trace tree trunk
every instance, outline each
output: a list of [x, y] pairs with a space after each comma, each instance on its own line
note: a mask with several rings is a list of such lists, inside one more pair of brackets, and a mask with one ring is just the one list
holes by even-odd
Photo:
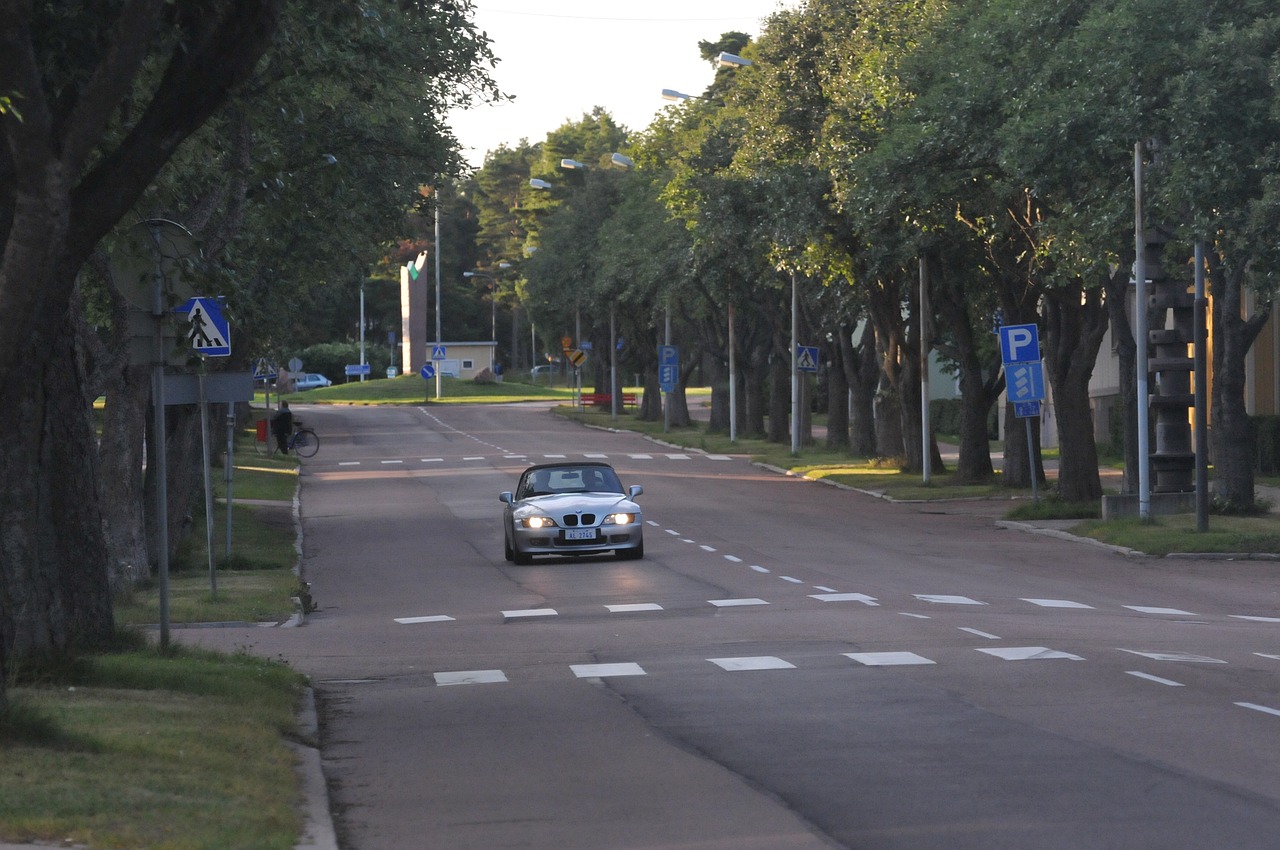
[[769, 406], [767, 440], [774, 443], [789, 444], [790, 438], [790, 393], [789, 389], [790, 375], [788, 365], [782, 358], [775, 357], [769, 363]]
[[[849, 387], [846, 374], [841, 340], [838, 338], [827, 346], [827, 357], [829, 365], [827, 371], [827, 433], [826, 446], [828, 450], [843, 452], [849, 450]], [[838, 332], [841, 337], [846, 336], [847, 328], [841, 327]]]
[[985, 365], [974, 326], [974, 319], [964, 287], [967, 280], [940, 270], [933, 275], [934, 286], [932, 302], [946, 326], [951, 329], [951, 344], [943, 347], [943, 352], [959, 365], [961, 401], [961, 422], [959, 438], [959, 454], [955, 476], [956, 482], [968, 484], [987, 483], [994, 477], [994, 468], [991, 461], [987, 423], [991, 408], [997, 397], [999, 381], [988, 381], [987, 374], [995, 372], [994, 363]]
[[877, 455], [875, 402], [879, 375], [879, 368], [876, 355], [874, 330], [870, 322], [865, 322], [857, 347], [853, 345], [851, 335], [842, 336], [842, 355], [845, 365], [852, 402], [851, 425], [851, 452], [858, 456], [870, 458]]
[[1052, 386], [1058, 423], [1060, 453], [1058, 485], [1059, 495], [1066, 502], [1088, 502], [1100, 500], [1102, 492], [1089, 396], [1089, 383], [1099, 348], [1107, 327], [1107, 315], [1099, 289], [1066, 288], [1049, 291], [1044, 302], [1045, 330], [1045, 376]]
[[[1112, 413], [1123, 417], [1123, 450], [1124, 468], [1122, 493], [1135, 494], [1139, 489], [1139, 475], [1138, 404], [1136, 374], [1137, 348], [1128, 316], [1129, 274], [1118, 271], [1107, 283], [1107, 308], [1113, 347], [1118, 357], [1118, 411]], [[1132, 264], [1132, 251], [1121, 266], [1127, 270]]]
[[1255, 438], [1245, 403], [1247, 354], [1270, 315], [1270, 302], [1263, 303], [1248, 318], [1243, 314], [1243, 270], [1226, 271], [1217, 255], [1209, 253], [1213, 319], [1212, 436], [1214, 468], [1214, 492], [1217, 499], [1232, 511], [1250, 511], [1256, 505], [1254, 492], [1256, 459]]
[[99, 453], [102, 473], [99, 480], [99, 494], [103, 511], [108, 550], [109, 580], [114, 592], [152, 576], [153, 559], [148, 554], [142, 458], [151, 390], [150, 370], [144, 367], [128, 367], [107, 394], [102, 416], [102, 435]]
[[34, 367], [28, 374], [10, 374], [0, 387], [0, 404], [7, 414], [0, 422], [0, 515], [6, 519], [0, 539], [0, 630], [7, 659], [56, 655], [78, 648], [96, 648], [106, 644], [114, 631], [103, 524], [96, 497], [96, 442], [90, 410], [85, 407], [80, 386], [84, 379], [73, 348], [74, 330], [64, 319], [56, 336], [27, 332], [28, 339], [45, 350], [31, 350]]

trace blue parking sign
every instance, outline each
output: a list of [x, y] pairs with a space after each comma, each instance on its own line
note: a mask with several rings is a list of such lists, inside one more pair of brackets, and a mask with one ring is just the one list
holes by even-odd
[[1038, 338], [1038, 327], [1034, 324], [1000, 326], [999, 333], [1003, 365], [1035, 362], [1041, 360]]

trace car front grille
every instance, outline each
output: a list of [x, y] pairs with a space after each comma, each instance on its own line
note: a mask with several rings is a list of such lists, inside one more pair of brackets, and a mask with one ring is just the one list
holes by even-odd
[[588, 514], [577, 515], [571, 514], [563, 516], [563, 525], [567, 527], [584, 526], [595, 526], [597, 519], [596, 514]]

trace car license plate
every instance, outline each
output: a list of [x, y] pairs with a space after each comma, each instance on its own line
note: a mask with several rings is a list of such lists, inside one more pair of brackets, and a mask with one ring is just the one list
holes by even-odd
[[595, 529], [565, 529], [565, 539], [572, 541], [594, 540], [596, 537], [596, 533]]

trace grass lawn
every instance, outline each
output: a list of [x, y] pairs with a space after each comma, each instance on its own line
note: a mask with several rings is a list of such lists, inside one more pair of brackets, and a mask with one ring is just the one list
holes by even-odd
[[297, 736], [296, 709], [304, 679], [279, 662], [182, 650], [163, 655], [153, 650], [139, 650], [84, 658], [64, 669], [17, 671], [16, 685], [10, 688], [11, 709], [0, 722], [0, 840], [114, 848], [161, 848], [171, 850], [289, 850], [302, 829], [296, 789], [295, 758], [286, 741]]

